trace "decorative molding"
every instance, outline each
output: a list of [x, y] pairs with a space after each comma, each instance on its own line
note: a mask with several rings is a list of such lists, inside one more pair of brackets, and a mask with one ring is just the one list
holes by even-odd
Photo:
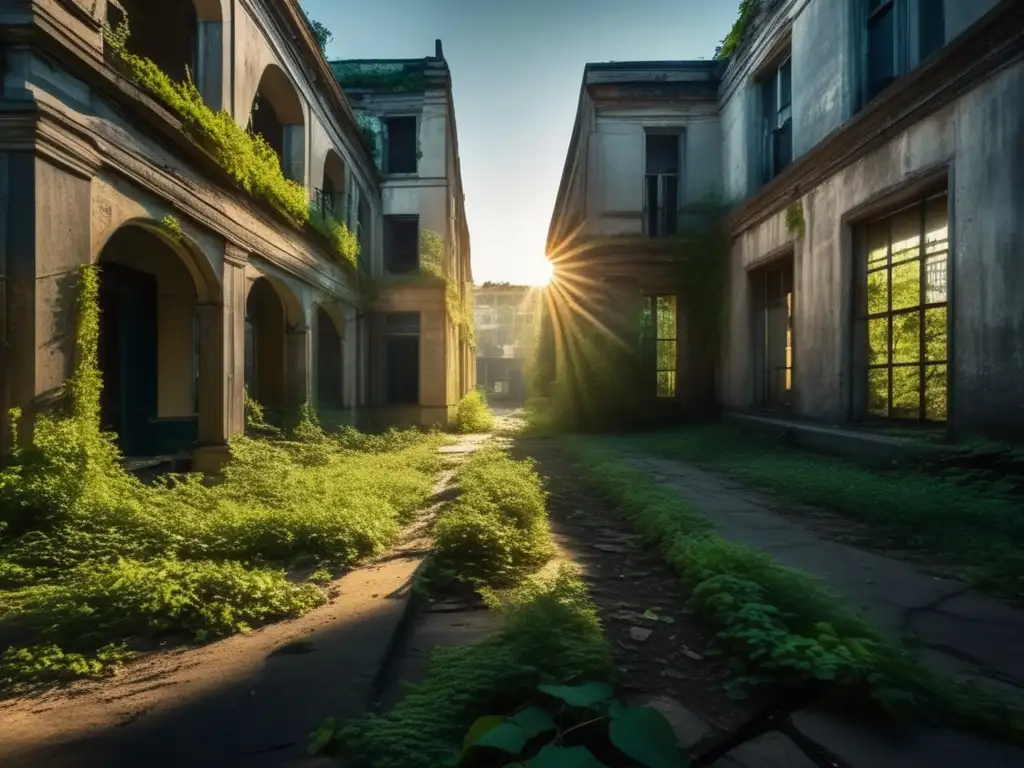
[[1016, 0], [1004, 1], [968, 31], [951, 43], [931, 60], [894, 83], [882, 94], [787, 168], [752, 197], [740, 203], [728, 218], [728, 225], [735, 236], [766, 219], [900, 134], [1024, 57], [1024, 4]]
[[226, 264], [236, 268], [245, 269], [249, 262], [249, 251], [243, 246], [229, 241], [225, 243], [224, 256], [224, 260]]
[[80, 20], [97, 30], [102, 29], [102, 22], [97, 13], [98, 7], [98, 0], [57, 0], [58, 4], [66, 8], [69, 12]]

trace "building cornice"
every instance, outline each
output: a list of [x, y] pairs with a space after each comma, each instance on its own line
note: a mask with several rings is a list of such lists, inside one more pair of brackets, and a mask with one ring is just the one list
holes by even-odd
[[752, 197], [740, 203], [728, 217], [728, 226], [734, 236], [775, 214], [850, 165], [874, 151], [901, 133], [954, 101], [965, 93], [1024, 57], [1024, 4], [1017, 0], [1004, 1], [928, 61], [890, 86], [886, 91], [793, 163]]

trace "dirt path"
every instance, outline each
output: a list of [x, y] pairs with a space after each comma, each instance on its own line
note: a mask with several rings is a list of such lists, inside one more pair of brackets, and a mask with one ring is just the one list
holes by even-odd
[[[332, 601], [307, 615], [208, 645], [155, 653], [137, 660], [114, 678], [78, 682], [67, 687], [0, 703], [0, 765], [56, 768], [94, 766], [106, 768], [146, 766], [281, 766], [303, 757], [311, 733], [329, 713], [343, 720], [360, 715], [366, 708], [394, 636], [407, 613], [415, 575], [431, 545], [423, 526], [436, 509], [437, 501], [407, 529], [400, 545], [388, 555], [352, 571], [331, 585]], [[473, 435], [441, 451], [456, 458], [487, 440]], [[440, 500], [454, 473], [446, 471], [435, 489]]]

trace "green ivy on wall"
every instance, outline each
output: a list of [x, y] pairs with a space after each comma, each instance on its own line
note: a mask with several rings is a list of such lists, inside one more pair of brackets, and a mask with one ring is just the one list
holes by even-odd
[[785, 222], [788, 231], [800, 238], [803, 238], [805, 234], [805, 223], [802, 202], [798, 200], [787, 207], [785, 214]]
[[475, 328], [472, 315], [471, 294], [468, 286], [459, 286], [450, 276], [446, 266], [444, 238], [438, 233], [425, 229], [420, 232], [419, 252], [420, 258], [420, 269], [423, 274], [439, 279], [444, 283], [446, 311], [453, 324], [457, 327], [471, 348], [476, 349]]

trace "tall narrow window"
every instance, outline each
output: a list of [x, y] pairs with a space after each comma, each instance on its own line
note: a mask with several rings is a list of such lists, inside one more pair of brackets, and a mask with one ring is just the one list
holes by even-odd
[[944, 422], [947, 417], [947, 300], [948, 222], [945, 192], [867, 226], [865, 230], [866, 259], [860, 304], [862, 322], [866, 325], [866, 411], [871, 416]]
[[944, 0], [863, 0], [866, 19], [865, 83], [866, 97], [868, 102], [910, 69], [940, 49], [945, 42]]
[[790, 258], [785, 263], [758, 271], [752, 276], [755, 302], [754, 325], [756, 346], [754, 352], [758, 367], [755, 372], [758, 402], [761, 406], [772, 408], [782, 408], [790, 406], [793, 387], [793, 317], [794, 303], [793, 280], [793, 263]]
[[897, 0], [868, 0], [867, 41], [867, 85], [869, 98], [879, 93], [895, 80], [899, 73], [899, 61], [897, 45]]
[[396, 313], [384, 315], [385, 361], [385, 372], [387, 403], [393, 405], [413, 405], [419, 403], [420, 314], [416, 313]]
[[646, 175], [645, 200], [647, 232], [650, 237], [663, 237], [673, 234], [677, 231], [680, 153], [680, 134], [647, 133], [646, 138]]
[[944, 0], [918, 0], [918, 21], [920, 54], [919, 58], [923, 61], [941, 48], [945, 42]]
[[661, 295], [654, 298], [654, 322], [656, 334], [656, 362], [657, 394], [658, 398], [675, 398], [677, 391], [677, 372], [678, 352], [677, 329], [677, 300], [675, 296]]
[[403, 216], [389, 215], [384, 217], [384, 257], [385, 271], [391, 274], [404, 274], [416, 271], [420, 267], [418, 250], [419, 234], [419, 216]]
[[792, 162], [792, 110], [791, 59], [787, 56], [761, 83], [764, 113], [763, 124], [764, 181], [770, 181]]
[[385, 120], [386, 132], [386, 172], [390, 174], [417, 172], [417, 117], [393, 117]]

